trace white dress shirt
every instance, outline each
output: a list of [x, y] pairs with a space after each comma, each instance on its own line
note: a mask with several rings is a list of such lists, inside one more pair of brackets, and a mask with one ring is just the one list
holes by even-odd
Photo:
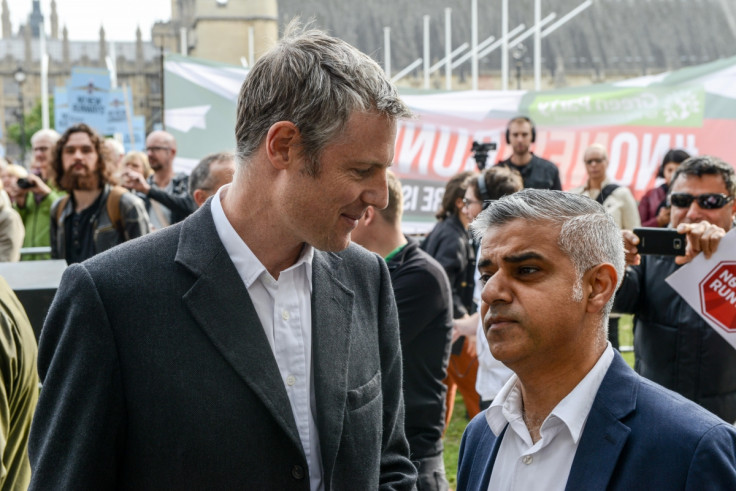
[[534, 443], [523, 419], [521, 391], [518, 385], [518, 377], [514, 374], [502, 389], [486, 412], [486, 420], [496, 437], [508, 426], [500, 445], [489, 482], [488, 490], [565, 490], [573, 460], [591, 408], [601, 383], [614, 357], [613, 350], [609, 342], [607, 347], [595, 365], [571, 392], [561, 400], [544, 421], [540, 430], [541, 439]]
[[274, 279], [237, 233], [228, 220], [221, 205], [221, 193], [231, 185], [226, 185], [219, 190], [211, 203], [211, 211], [218, 235], [244, 283], [264, 330], [279, 368], [280, 374], [286, 390], [309, 468], [311, 490], [324, 490], [319, 438], [314, 415], [316, 407], [311, 360], [311, 318], [312, 262], [314, 249], [307, 244], [296, 263], [280, 273], [278, 280]]

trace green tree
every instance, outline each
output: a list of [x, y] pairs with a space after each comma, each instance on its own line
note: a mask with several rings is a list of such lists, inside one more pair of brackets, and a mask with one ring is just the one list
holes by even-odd
[[[24, 115], [25, 121], [25, 145], [27, 150], [31, 149], [30, 138], [34, 133], [42, 128], [42, 113], [41, 100], [39, 99], [31, 110]], [[7, 133], [7, 139], [20, 145], [20, 124], [17, 122], [8, 126]], [[54, 128], [54, 102], [53, 97], [49, 97], [49, 115], [50, 127]]]

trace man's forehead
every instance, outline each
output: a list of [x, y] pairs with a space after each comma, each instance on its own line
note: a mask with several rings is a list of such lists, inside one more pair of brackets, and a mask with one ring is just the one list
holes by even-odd
[[510, 130], [513, 131], [517, 132], [526, 131], [530, 131], [531, 127], [530, 123], [526, 121], [515, 121], [510, 124]]
[[480, 253], [481, 257], [491, 255], [498, 252], [502, 255], [522, 253], [530, 251], [540, 251], [551, 246], [558, 248], [557, 243], [560, 231], [560, 227], [545, 221], [517, 218], [502, 224], [490, 226], [485, 232], [481, 241]]
[[708, 192], [729, 194], [725, 181], [722, 175], [718, 174], [705, 174], [701, 176], [686, 174], [680, 174], [677, 178], [671, 185], [672, 192], [687, 192], [692, 189], [697, 189], [701, 192]]

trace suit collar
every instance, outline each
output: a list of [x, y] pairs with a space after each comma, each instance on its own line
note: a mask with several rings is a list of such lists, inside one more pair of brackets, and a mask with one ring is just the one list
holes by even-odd
[[325, 476], [331, 476], [333, 471], [342, 435], [347, 394], [350, 339], [353, 313], [354, 293], [339, 280], [338, 274], [342, 259], [335, 254], [315, 251], [313, 262], [312, 331], [312, 358], [314, 378], [314, 387], [317, 404], [316, 422], [319, 429], [321, 450]]
[[[277, 363], [244, 284], [218, 237], [208, 202], [182, 223], [176, 261], [198, 278], [183, 299], [193, 316], [225, 359], [229, 362], [244, 381], [259, 397], [297, 447], [302, 448], [298, 432]], [[316, 405], [316, 421], [319, 432], [325, 479], [328, 483], [334, 468], [343, 430], [347, 385], [350, 336], [353, 312], [354, 293], [337, 278], [343, 260], [338, 255], [315, 250], [312, 265], [312, 365]]]
[[588, 417], [571, 469], [566, 489], [605, 489], [610, 481], [621, 452], [627, 440], [631, 430], [622, 420], [635, 410], [639, 386], [638, 378], [617, 351], [610, 367], [600, 387]]
[[183, 301], [193, 317], [220, 353], [268, 409], [294, 444], [301, 449], [301, 443], [287, 394], [274, 356], [254, 307], [243, 283], [217, 234], [208, 202], [182, 223], [178, 248], [175, 261], [190, 271], [196, 278], [190, 289], [183, 297]]

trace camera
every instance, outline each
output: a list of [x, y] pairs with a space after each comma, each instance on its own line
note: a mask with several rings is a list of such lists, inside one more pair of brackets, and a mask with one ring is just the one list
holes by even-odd
[[17, 180], [17, 184], [18, 188], [23, 189], [28, 189], [34, 187], [34, 183], [25, 178], [20, 178]]
[[476, 162], [477, 166], [480, 171], [484, 170], [486, 166], [488, 155], [489, 152], [497, 149], [497, 144], [493, 142], [484, 143], [480, 143], [476, 141], [473, 141], [471, 151]]

